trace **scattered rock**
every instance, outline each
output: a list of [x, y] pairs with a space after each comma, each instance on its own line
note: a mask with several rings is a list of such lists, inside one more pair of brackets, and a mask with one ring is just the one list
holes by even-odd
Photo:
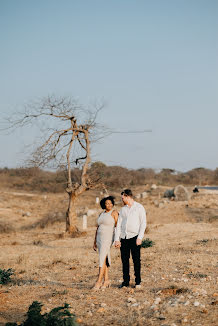
[[105, 311], [106, 310], [102, 307], [101, 307], [96, 311], [99, 313], [101, 313]]
[[175, 199], [178, 201], [188, 201], [191, 197], [190, 193], [188, 192], [187, 188], [183, 187], [185, 186], [179, 185], [175, 187], [174, 190]]
[[128, 297], [127, 301], [130, 303], [136, 303], [136, 299], [131, 297]]
[[82, 323], [83, 322], [81, 318], [77, 318], [76, 321], [78, 323]]
[[87, 315], [91, 317], [92, 315], [93, 317], [93, 313], [90, 311], [88, 311]]
[[159, 208], [163, 208], [164, 207], [164, 203], [162, 202], [160, 202], [158, 206]]
[[142, 192], [141, 194], [141, 198], [146, 198], [148, 195], [148, 193], [146, 192]]
[[156, 305], [160, 303], [161, 302], [161, 298], [157, 297], [154, 302], [155, 305], [156, 303]]
[[194, 304], [195, 307], [199, 306], [201, 304], [197, 301], [195, 301]]
[[130, 306], [133, 307], [138, 307], [139, 305], [139, 303], [134, 303]]
[[30, 217], [31, 215], [31, 213], [29, 212], [24, 212], [22, 215], [23, 217], [27, 216], [25, 217]]

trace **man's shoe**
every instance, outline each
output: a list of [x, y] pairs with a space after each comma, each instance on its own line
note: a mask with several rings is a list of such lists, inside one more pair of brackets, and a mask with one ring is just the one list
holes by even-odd
[[129, 287], [129, 284], [124, 282], [118, 286], [120, 287], [118, 288]]
[[142, 288], [141, 284], [136, 284], [135, 287], [135, 289], [140, 290]]

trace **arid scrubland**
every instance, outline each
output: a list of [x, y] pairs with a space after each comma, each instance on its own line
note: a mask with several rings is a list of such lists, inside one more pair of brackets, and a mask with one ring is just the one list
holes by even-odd
[[[120, 256], [119, 250], [112, 247], [112, 265], [110, 269], [111, 287], [94, 293], [91, 289], [95, 282], [98, 270], [98, 254], [92, 249], [98, 213], [102, 210], [95, 203], [96, 196], [100, 197], [99, 191], [95, 190], [83, 194], [77, 203], [78, 225], [82, 230], [82, 217], [90, 208], [96, 212], [88, 217], [88, 228], [81, 237], [72, 238], [65, 236], [65, 213], [68, 199], [65, 193], [26, 192], [5, 187], [0, 188], [0, 242], [1, 246], [0, 269], [12, 268], [15, 272], [10, 283], [0, 286], [0, 326], [8, 322], [22, 322], [30, 304], [36, 300], [43, 303], [43, 311], [47, 311], [66, 302], [71, 305], [71, 310], [77, 317], [78, 324], [85, 325], [149, 325], [175, 326], [183, 325], [206, 326], [217, 325], [218, 290], [217, 285], [217, 251], [218, 235], [217, 228], [218, 206], [218, 193], [201, 190], [186, 201], [177, 201], [163, 198], [164, 191], [170, 187], [159, 186], [155, 189], [151, 189], [150, 185], [131, 186], [135, 195], [147, 192], [139, 200], [144, 206], [147, 212], [148, 227], [145, 236], [155, 242], [153, 247], [142, 249], [142, 274], [143, 288], [137, 291], [133, 288], [134, 282], [133, 266], [131, 264], [131, 287], [127, 289], [118, 289], [122, 276]], [[116, 206], [118, 210], [121, 206], [119, 188], [111, 193], [116, 197]]]

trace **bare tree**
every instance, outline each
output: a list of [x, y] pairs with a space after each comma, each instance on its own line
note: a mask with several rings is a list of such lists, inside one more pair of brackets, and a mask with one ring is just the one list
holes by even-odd
[[[103, 130], [96, 122], [97, 116], [103, 105], [99, 105], [95, 104], [94, 110], [86, 110], [79, 105], [78, 102], [70, 98], [65, 98], [47, 97], [36, 103], [26, 106], [24, 112], [14, 114], [8, 121], [10, 129], [31, 125], [31, 127], [39, 126], [40, 130], [40, 136], [39, 143], [34, 150], [29, 161], [32, 166], [59, 168], [65, 166], [67, 169], [67, 186], [66, 190], [69, 197], [68, 208], [66, 214], [66, 231], [72, 234], [78, 232], [77, 223], [77, 218], [75, 208], [76, 201], [79, 195], [91, 188], [96, 187], [96, 179], [94, 183], [88, 174], [89, 165], [91, 161], [90, 154], [90, 150], [91, 143], [96, 139], [96, 135], [101, 138]], [[76, 165], [81, 167], [81, 175], [80, 182], [76, 183], [72, 183], [72, 168]]]

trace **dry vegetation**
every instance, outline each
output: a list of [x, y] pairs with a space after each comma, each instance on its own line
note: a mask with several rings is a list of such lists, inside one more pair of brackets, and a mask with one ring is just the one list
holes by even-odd
[[[218, 168], [214, 170], [211, 170], [203, 168], [198, 168], [185, 172], [177, 172], [171, 169], [163, 169], [159, 172], [155, 172], [153, 169], [147, 168], [148, 169], [143, 168], [136, 170], [132, 170], [118, 166], [107, 166], [101, 162], [94, 162], [91, 166], [89, 173], [92, 179], [100, 179], [105, 185], [111, 189], [117, 189], [125, 187], [129, 187], [154, 183], [158, 185], [173, 186], [180, 184], [191, 186], [197, 185], [201, 186], [206, 185], [218, 185]], [[0, 171], [0, 183], [2, 187], [13, 189], [30, 191], [51, 192], [57, 193], [65, 191], [67, 184], [67, 172], [62, 170], [54, 172], [42, 170], [38, 168], [20, 168], [14, 169], [2, 168]], [[72, 170], [72, 182], [77, 183], [80, 179], [81, 171], [78, 167]]]
[[[132, 265], [131, 270], [132, 288], [118, 290], [122, 277], [119, 249], [112, 248], [112, 265], [110, 269], [112, 284], [111, 288], [95, 293], [91, 289], [96, 280], [98, 268], [98, 256], [92, 249], [95, 227], [99, 209], [95, 202], [96, 196], [100, 196], [100, 190], [93, 190], [82, 195], [77, 204], [77, 211], [79, 218], [79, 227], [82, 228], [82, 216], [89, 209], [97, 210], [94, 215], [88, 217], [88, 229], [80, 238], [70, 238], [65, 236], [65, 214], [68, 198], [64, 192], [57, 193], [53, 191], [61, 191], [64, 180], [62, 172], [52, 173], [31, 169], [23, 170], [20, 177], [17, 170], [8, 170], [2, 169], [0, 175], [1, 184], [0, 195], [0, 233], [1, 254], [0, 269], [15, 269], [15, 274], [11, 277], [12, 282], [6, 285], [0, 285], [0, 325], [10, 322], [22, 322], [29, 305], [36, 300], [43, 303], [43, 312], [49, 311], [54, 307], [62, 305], [66, 302], [70, 304], [72, 312], [76, 314], [78, 323], [82, 325], [154, 325], [177, 326], [181, 325], [208, 326], [215, 325], [217, 320], [216, 310], [218, 302], [217, 275], [217, 247], [218, 237], [217, 228], [218, 206], [218, 195], [216, 191], [210, 192], [202, 189], [188, 201], [175, 201], [163, 198], [163, 193], [169, 187], [160, 185], [155, 189], [151, 190], [151, 183], [163, 184], [163, 179], [157, 180], [153, 170], [151, 179], [145, 178], [136, 185], [132, 182], [137, 174], [144, 171], [129, 171], [128, 179], [132, 173], [131, 185], [135, 195], [147, 191], [145, 198], [138, 199], [146, 208], [148, 220], [148, 228], [145, 236], [156, 243], [153, 247], [142, 249], [142, 271], [143, 289], [136, 292], [133, 287], [134, 281]], [[117, 172], [115, 168], [106, 176], [113, 187], [112, 193], [117, 197], [117, 210], [121, 207], [119, 195], [121, 187], [128, 185], [125, 180], [118, 186], [115, 182], [113, 173], [118, 173], [122, 179], [122, 168]], [[175, 178], [169, 182], [170, 186], [177, 183]], [[43, 192], [46, 187], [53, 192]], [[191, 190], [196, 180], [192, 179]], [[103, 165], [101, 169], [108, 169]], [[214, 178], [211, 183], [215, 184]]]

